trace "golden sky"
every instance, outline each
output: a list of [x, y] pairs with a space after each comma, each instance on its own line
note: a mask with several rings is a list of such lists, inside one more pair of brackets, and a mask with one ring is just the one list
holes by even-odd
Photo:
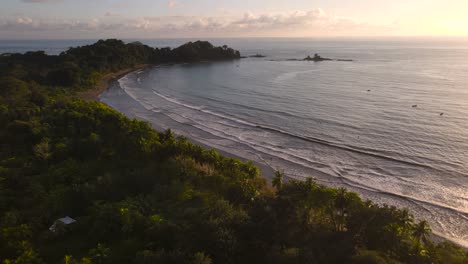
[[173, 37], [320, 37], [374, 36], [468, 36], [468, 0], [287, 0], [238, 0], [234, 1], [220, 0], [44, 0], [1, 0], [0, 19], [0, 38], [89, 38], [120, 37], [124, 38]]

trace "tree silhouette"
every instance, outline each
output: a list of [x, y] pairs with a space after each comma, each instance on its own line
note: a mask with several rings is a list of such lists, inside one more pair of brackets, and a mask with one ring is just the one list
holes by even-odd
[[281, 190], [283, 185], [284, 172], [282, 171], [275, 171], [275, 175], [272, 181], [272, 186], [276, 188], [277, 190]]
[[427, 244], [429, 240], [428, 237], [432, 230], [431, 229], [427, 221], [423, 220], [413, 226], [412, 230], [412, 234], [414, 238], [418, 243], [423, 242], [421, 243]]

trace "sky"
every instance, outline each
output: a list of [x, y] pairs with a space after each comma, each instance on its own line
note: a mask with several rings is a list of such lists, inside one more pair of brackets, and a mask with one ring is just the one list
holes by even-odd
[[0, 39], [79, 39], [102, 38], [141, 38], [242, 37], [361, 37], [384, 36], [468, 36], [468, 0], [0, 0]]

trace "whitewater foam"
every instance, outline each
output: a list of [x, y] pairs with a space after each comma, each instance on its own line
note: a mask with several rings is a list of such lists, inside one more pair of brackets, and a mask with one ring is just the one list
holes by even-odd
[[[448, 125], [463, 130], [465, 127], [461, 102], [452, 103], [459, 108], [450, 112], [450, 119], [433, 118], [430, 103], [419, 103], [423, 106], [415, 110], [398, 106], [394, 109], [392, 104], [400, 104], [400, 99], [383, 89], [366, 93], [363, 87], [357, 91], [352, 87], [364, 84], [353, 75], [352, 84], [348, 83], [341, 88], [333, 84], [340, 76], [326, 72], [328, 68], [333, 70], [333, 64], [313, 65], [313, 67], [322, 67], [319, 78], [306, 73], [312, 69], [294, 70], [290, 73], [276, 74], [278, 85], [288, 84], [293, 79], [313, 78], [323, 85], [312, 97], [296, 99], [293, 93], [287, 92], [295, 86], [283, 86], [284, 92], [277, 87], [273, 90], [258, 90], [260, 77], [256, 77], [252, 68], [247, 78], [238, 78], [234, 74], [245, 72], [245, 65], [234, 72], [224, 69], [221, 62], [220, 66], [208, 68], [212, 77], [204, 84], [212, 86], [205, 91], [192, 80], [183, 80], [193, 71], [199, 77], [199, 66], [184, 67], [178, 66], [165, 67], [147, 73], [130, 74], [118, 81], [123, 91], [151, 113], [144, 114], [138, 110], [136, 114], [161, 123], [162, 127], [169, 127], [177, 133], [185, 134], [209, 146], [215, 147], [284, 170], [288, 176], [300, 179], [313, 174], [318, 182], [334, 186], [345, 186], [377, 202], [409, 207], [418, 217], [429, 219], [436, 232], [457, 241], [465, 241], [468, 237], [461, 227], [468, 222], [468, 195], [465, 187], [468, 178], [463, 157], [456, 153], [464, 153], [458, 146], [451, 146], [454, 151], [443, 159], [425, 153], [446, 153], [449, 137], [433, 140], [445, 136]], [[245, 92], [239, 87], [232, 89], [236, 82], [246, 82], [255, 81], [254, 87]], [[372, 72], [371, 66], [362, 67], [356, 66], [347, 65], [339, 70], [358, 72], [363, 69]], [[339, 97], [337, 108], [327, 105], [327, 96]], [[465, 135], [455, 132], [452, 138], [463, 147]], [[275, 72], [282, 62], [275, 63], [274, 67], [263, 61], [268, 69], [260, 73]], [[385, 87], [403, 93], [408, 86], [390, 85]], [[409, 98], [425, 87], [419, 86], [405, 95]], [[391, 98], [384, 104], [375, 104], [375, 100], [385, 100], [384, 96]], [[380, 80], [374, 75], [370, 83], [377, 86]], [[263, 98], [270, 100], [270, 104], [255, 104]], [[419, 100], [431, 99], [430, 93], [426, 92]], [[349, 108], [359, 112], [345, 111], [340, 117], [336, 113]], [[158, 89], [150, 83], [153, 78], [157, 79]], [[381, 122], [402, 134], [397, 134], [385, 127]], [[170, 82], [175, 76], [182, 82]], [[271, 78], [264, 83], [274, 83], [275, 79]], [[177, 75], [171, 75], [172, 68], [176, 70]], [[224, 92], [218, 95], [215, 89], [220, 89]], [[216, 77], [223, 81], [218, 85]], [[360, 133], [351, 137], [348, 133]], [[385, 61], [381, 60], [377, 63], [384, 65]], [[314, 96], [321, 99], [314, 102]], [[190, 87], [180, 85], [190, 83]], [[270, 97], [268, 92], [276, 93]], [[405, 136], [413, 140], [408, 142]], [[300, 92], [308, 92], [305, 88]]]

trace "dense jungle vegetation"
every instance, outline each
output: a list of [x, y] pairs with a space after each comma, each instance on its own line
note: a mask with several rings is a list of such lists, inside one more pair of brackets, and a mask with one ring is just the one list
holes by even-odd
[[[454, 263], [468, 263], [468, 253], [450, 242], [435, 243], [429, 240], [431, 230], [426, 221], [416, 222], [408, 211], [361, 200], [355, 193], [319, 185], [311, 178], [304, 181], [284, 181], [282, 172], [277, 172], [271, 187], [253, 164], [222, 156], [212, 150], [206, 150], [169, 131], [155, 131], [145, 122], [130, 119], [99, 102], [85, 102], [77, 96], [77, 92], [92, 88], [104, 74], [142, 64], [231, 59], [240, 58], [239, 52], [226, 47], [215, 47], [207, 42], [188, 43], [176, 49], [155, 49], [139, 43], [126, 44], [119, 40], [102, 40], [92, 45], [73, 48], [57, 56], [46, 55], [42, 51], [23, 54], [3, 54], [0, 61], [0, 264], [15, 264], [63, 263], [67, 264], [112, 263], [189, 263], [193, 264], [226, 263]], [[48, 230], [55, 220], [68, 215], [78, 222], [68, 225], [57, 224], [55, 232]]]

